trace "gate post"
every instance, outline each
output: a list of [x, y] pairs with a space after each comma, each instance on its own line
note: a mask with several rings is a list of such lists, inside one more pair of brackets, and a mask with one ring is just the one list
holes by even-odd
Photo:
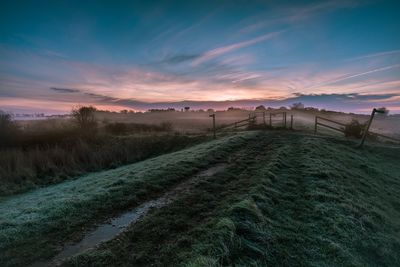
[[290, 125], [290, 129], [293, 130], [293, 116], [291, 113], [291, 120]]
[[271, 128], [272, 126], [272, 115], [270, 112], [269, 117], [269, 124]]
[[384, 110], [380, 109], [378, 109], [374, 108], [372, 111], [370, 118], [367, 125], [366, 126], [364, 130], [364, 131], [361, 143], [360, 143], [359, 147], [362, 147], [364, 143], [370, 127], [375, 114], [376, 113], [385, 113]]
[[287, 126], [287, 115], [286, 117], [287, 113], [285, 111], [284, 113], [284, 126], [286, 130]]
[[215, 118], [215, 114], [212, 114], [208, 116], [213, 118], [213, 138], [216, 139], [216, 131]]
[[315, 135], [317, 132], [317, 122], [318, 116], [315, 116], [315, 120], [314, 133]]
[[263, 113], [263, 121], [264, 127], [266, 125], [265, 114], [265, 110]]

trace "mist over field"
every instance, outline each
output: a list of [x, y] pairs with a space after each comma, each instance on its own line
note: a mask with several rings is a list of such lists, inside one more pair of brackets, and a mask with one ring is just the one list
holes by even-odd
[[400, 31], [399, 2], [387, 0], [311, 1], [196, 1], [151, 1], [1, 0], [0, 5], [0, 266], [191, 266], [400, 266]]

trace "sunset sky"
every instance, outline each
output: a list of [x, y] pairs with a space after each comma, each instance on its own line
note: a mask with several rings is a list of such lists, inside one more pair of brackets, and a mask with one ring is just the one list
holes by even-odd
[[393, 113], [400, 113], [400, 1], [205, 1], [14, 1], [2, 0], [0, 4], [0, 109], [13, 112], [34, 112], [57, 113], [69, 112], [75, 104], [90, 104], [109, 109], [143, 109], [169, 106], [178, 108], [187, 104], [197, 108], [258, 105], [279, 106], [301, 101], [308, 106], [361, 113], [369, 112], [370, 108], [385, 106]]

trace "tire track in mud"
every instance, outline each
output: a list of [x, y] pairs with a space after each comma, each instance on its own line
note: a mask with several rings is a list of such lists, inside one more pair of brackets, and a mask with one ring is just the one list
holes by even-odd
[[[32, 267], [41, 266], [54, 266], [62, 264], [62, 262], [69, 258], [77, 255], [85, 251], [93, 249], [99, 245], [112, 239], [124, 232], [128, 226], [130, 226], [144, 219], [151, 210], [156, 209], [161, 209], [169, 205], [182, 195], [187, 194], [199, 183], [204, 180], [212, 177], [216, 174], [222, 172], [226, 169], [227, 163], [217, 159], [217, 161], [209, 168], [200, 172], [188, 179], [184, 179], [181, 183], [157, 198], [146, 201], [138, 206], [114, 217], [110, 218], [105, 222], [86, 232], [78, 242], [70, 242], [65, 244], [60, 252], [56, 256], [49, 260], [36, 262], [30, 266]], [[243, 144], [236, 152], [232, 152], [233, 154], [237, 154], [244, 150], [246, 150], [247, 144]], [[258, 138], [255, 137], [249, 141], [253, 141]]]
[[226, 167], [226, 163], [217, 163], [211, 167], [186, 180], [175, 187], [158, 198], [147, 201], [136, 207], [115, 217], [108, 219], [108, 221], [99, 225], [91, 231], [87, 232], [79, 242], [67, 244], [63, 247], [62, 251], [49, 261], [40, 261], [30, 265], [31, 267], [54, 266], [61, 264], [66, 259], [74, 256], [87, 250], [92, 249], [100, 244], [100, 243], [108, 241], [124, 231], [127, 227], [143, 219], [151, 209], [159, 209], [168, 205], [177, 199], [179, 195], [188, 192], [202, 180], [212, 176], [223, 171]]

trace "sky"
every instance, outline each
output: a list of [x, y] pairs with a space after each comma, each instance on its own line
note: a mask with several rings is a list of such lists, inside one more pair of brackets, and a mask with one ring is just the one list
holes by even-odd
[[195, 108], [253, 107], [260, 104], [275, 107], [300, 102], [308, 106], [357, 113], [369, 113], [372, 108], [385, 106], [393, 113], [400, 113], [400, 2], [372, 0], [322, 1], [256, 1], [247, 0], [227, 1], [222, 0], [208, 1], [85, 1], [1, 0], [0, 5], [0, 110], [17, 113], [29, 112], [60, 113], [68, 112], [76, 105], [94, 105], [100, 109], [119, 110], [123, 109], [144, 110], [151, 108], [182, 107], [188, 105]]

